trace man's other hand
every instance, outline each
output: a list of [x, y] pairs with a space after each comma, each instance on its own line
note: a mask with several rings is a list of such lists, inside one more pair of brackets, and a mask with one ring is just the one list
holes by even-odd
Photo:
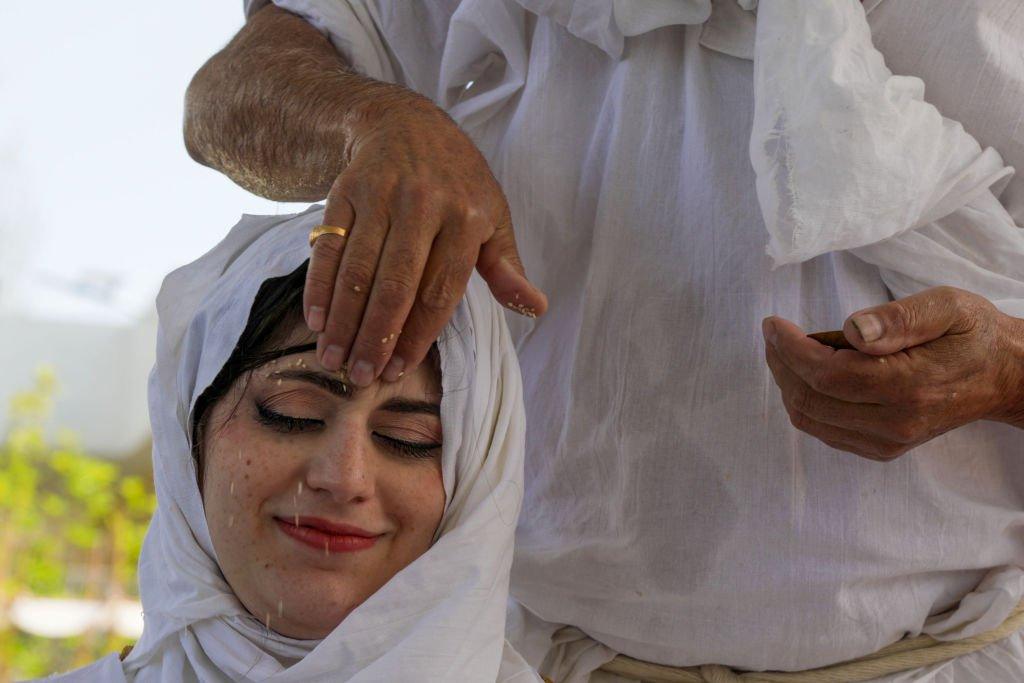
[[1024, 409], [1023, 321], [1001, 313], [987, 299], [953, 287], [936, 287], [893, 302], [863, 310], [851, 315], [844, 324], [844, 335], [858, 350], [836, 350], [808, 338], [797, 325], [777, 317], [766, 318], [762, 323], [767, 359], [793, 425], [836, 449], [886, 462], [943, 433], [982, 418], [1018, 424]]

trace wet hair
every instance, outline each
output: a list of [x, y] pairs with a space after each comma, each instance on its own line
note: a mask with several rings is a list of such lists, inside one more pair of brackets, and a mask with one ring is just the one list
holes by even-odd
[[[297, 324], [304, 324], [302, 300], [308, 265], [308, 259], [290, 274], [264, 281], [255, 298], [246, 326], [230, 356], [213, 381], [197, 399], [193, 412], [192, 435], [192, 455], [196, 463], [200, 490], [202, 490], [202, 452], [205, 430], [212, 407], [227, 394], [238, 379], [244, 376], [247, 382], [249, 372], [287, 353], [295, 352], [295, 348], [283, 349], [283, 344]], [[435, 342], [423, 361], [440, 373], [440, 356]]]

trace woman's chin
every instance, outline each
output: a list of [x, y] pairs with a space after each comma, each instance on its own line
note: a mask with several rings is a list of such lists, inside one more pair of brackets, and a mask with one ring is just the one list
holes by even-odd
[[[311, 605], [309, 601], [301, 599], [289, 600], [283, 597], [280, 617], [275, 608], [269, 612], [270, 628], [281, 635], [298, 640], [319, 640], [324, 638], [339, 625], [352, 610], [351, 607], [340, 607], [336, 609], [325, 609], [322, 603]], [[288, 613], [289, 601], [296, 616], [292, 618]], [[267, 615], [256, 615], [261, 622], [265, 622]]]

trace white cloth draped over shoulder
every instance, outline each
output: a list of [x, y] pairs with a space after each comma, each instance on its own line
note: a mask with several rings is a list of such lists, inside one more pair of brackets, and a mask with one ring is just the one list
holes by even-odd
[[519, 368], [504, 319], [482, 281], [475, 278], [438, 342], [442, 372], [442, 470], [446, 501], [437, 539], [428, 551], [398, 573], [321, 641], [299, 641], [270, 631], [241, 605], [219, 570], [198, 487], [189, 434], [193, 407], [228, 359], [245, 326], [258, 289], [265, 280], [291, 273], [309, 257], [308, 232], [323, 219], [321, 206], [294, 216], [245, 216], [219, 245], [196, 261], [167, 275], [158, 298], [159, 330], [156, 365], [150, 377], [149, 395], [158, 506], [143, 546], [139, 570], [145, 625], [143, 634], [123, 664], [115, 654], [59, 680], [158, 683], [168, 681], [491, 681], [537, 681], [537, 677], [505, 641], [504, 628], [514, 529], [522, 498], [524, 421]]
[[[1010, 168], [1024, 164], [1024, 58], [1020, 51], [1024, 22], [1016, 0], [937, 0], [927, 3], [699, 0], [461, 0], [413, 3], [396, 0], [275, 0], [318, 26], [356, 69], [371, 77], [400, 82], [436, 100], [475, 139], [507, 193], [526, 270], [551, 299], [550, 313], [538, 321], [509, 320], [523, 369], [528, 422], [525, 502], [517, 537], [511, 592], [520, 605], [512, 625], [527, 659], [560, 679], [578, 681], [615, 652], [676, 666], [714, 662], [749, 669], [805, 669], [865, 655], [910, 633], [957, 639], [995, 626], [1024, 594], [1023, 433], [1005, 425], [979, 422], [940, 436], [887, 466], [841, 454], [792, 428], [764, 362], [759, 322], [767, 314], [783, 315], [810, 330], [836, 329], [850, 312], [935, 285], [958, 285], [988, 298], [1009, 314], [1024, 316], [1024, 183]], [[965, 680], [993, 680], [989, 665], [1024, 674], [1019, 637], [1001, 659], [987, 654], [946, 667]], [[928, 618], [959, 604], [948, 620]]]

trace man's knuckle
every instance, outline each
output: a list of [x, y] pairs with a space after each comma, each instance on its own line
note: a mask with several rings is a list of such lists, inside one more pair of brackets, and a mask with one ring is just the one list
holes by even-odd
[[483, 224], [486, 220], [486, 213], [477, 203], [472, 202], [464, 206], [462, 212], [463, 222], [469, 225], [476, 226]]
[[468, 196], [458, 194], [448, 199], [449, 209], [449, 213], [455, 218], [457, 223], [475, 225], [480, 221], [483, 212], [476, 204], [475, 200]]
[[420, 292], [419, 303], [426, 313], [433, 315], [442, 314], [453, 307], [459, 295], [458, 286], [448, 278], [438, 278]]
[[916, 326], [916, 313], [914, 308], [897, 301], [893, 303], [893, 308], [892, 325], [896, 328], [892, 331], [897, 335], [908, 335]]
[[348, 290], [366, 293], [373, 281], [374, 269], [367, 263], [358, 261], [354, 261], [343, 266], [339, 273], [339, 280], [344, 287]]
[[892, 441], [901, 444], [913, 443], [919, 436], [920, 425], [916, 420], [908, 418], [904, 418], [895, 421], [889, 426], [888, 435]]
[[314, 244], [313, 254], [314, 266], [311, 268], [311, 272], [319, 269], [321, 265], [326, 267], [339, 261], [344, 247], [344, 238], [337, 235], [329, 234], [324, 234], [317, 238]]
[[933, 292], [937, 299], [953, 306], [960, 306], [968, 301], [967, 292], [955, 287], [947, 285], [943, 285], [935, 288]]
[[412, 297], [414, 286], [409, 277], [396, 274], [381, 276], [375, 284], [375, 294], [380, 296], [383, 304], [388, 307], [393, 307]]

